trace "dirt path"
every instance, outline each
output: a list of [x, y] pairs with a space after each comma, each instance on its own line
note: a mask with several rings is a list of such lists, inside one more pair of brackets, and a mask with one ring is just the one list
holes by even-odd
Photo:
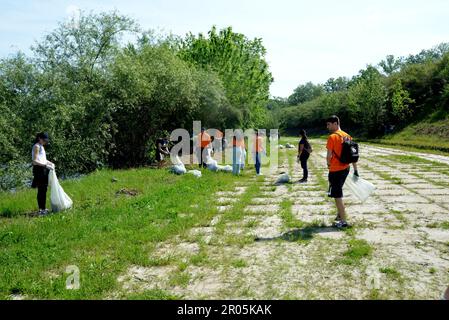
[[323, 168], [325, 153], [323, 142], [315, 141], [315, 151], [310, 159], [311, 175], [308, 185], [292, 184], [273, 186], [280, 173], [289, 171], [295, 182], [301, 178], [301, 168], [295, 161], [295, 151], [282, 151], [279, 167], [265, 173], [264, 177], [253, 177], [247, 182], [237, 182], [234, 190], [216, 194], [215, 203], [220, 212], [207, 225], [199, 226], [186, 233], [159, 245], [150, 258], [160, 262], [150, 267], [134, 266], [119, 278], [123, 292], [139, 292], [161, 289], [186, 299], [410, 299], [439, 299], [449, 282], [449, 158], [439, 156], [433, 160], [442, 163], [437, 165], [425, 162], [397, 161], [390, 156], [421, 155], [377, 147], [362, 146], [361, 176], [377, 186], [376, 194], [363, 205], [346, 190], [346, 201], [352, 229], [340, 231], [331, 227], [336, 213], [333, 203], [326, 196], [327, 173]]

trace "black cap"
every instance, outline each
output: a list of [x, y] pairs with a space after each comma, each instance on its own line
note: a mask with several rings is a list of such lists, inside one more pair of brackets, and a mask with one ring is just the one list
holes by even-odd
[[42, 132], [38, 134], [37, 137], [39, 139], [41, 139], [48, 142], [49, 141], [49, 137], [48, 133], [44, 132]]

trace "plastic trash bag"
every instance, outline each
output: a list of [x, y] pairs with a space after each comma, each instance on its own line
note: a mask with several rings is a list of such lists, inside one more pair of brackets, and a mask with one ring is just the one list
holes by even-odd
[[347, 186], [350, 190], [361, 202], [365, 202], [372, 194], [375, 190], [375, 186], [371, 183], [359, 177], [353, 175], [353, 173], [350, 173], [347, 178], [346, 183]]
[[176, 165], [172, 166], [171, 171], [172, 172], [178, 175], [182, 175], [186, 173], [187, 173], [187, 171], [184, 165], [183, 164], [181, 165]]
[[180, 159], [179, 160], [179, 156], [175, 156], [172, 160], [173, 165], [170, 170], [174, 173], [178, 175], [181, 175], [187, 173], [187, 171], [184, 165]]
[[280, 144], [278, 147], [280, 148], [278, 149], [285, 149], [285, 146]]
[[227, 172], [232, 173], [233, 171], [233, 169], [231, 165], [221, 166], [223, 165], [217, 165], [217, 171]]
[[287, 143], [286, 146], [287, 149], [294, 149], [295, 147], [295, 146], [289, 143]]
[[276, 182], [276, 184], [283, 184], [288, 183], [290, 182], [290, 178], [288, 174], [285, 173], [278, 177], [278, 178]]
[[51, 193], [50, 197], [51, 207], [53, 212], [58, 212], [72, 208], [73, 202], [70, 197], [66, 194], [61, 186], [60, 186], [55, 170], [50, 170], [49, 175], [49, 184], [51, 189]]
[[191, 170], [186, 173], [191, 174], [193, 174], [195, 177], [200, 178], [202, 177], [202, 172], [198, 170]]
[[205, 162], [208, 169], [215, 172], [219, 170], [218, 169], [217, 165], [218, 165], [217, 161], [212, 158], [211, 155], [211, 150], [209, 147], [206, 151], [206, 157]]

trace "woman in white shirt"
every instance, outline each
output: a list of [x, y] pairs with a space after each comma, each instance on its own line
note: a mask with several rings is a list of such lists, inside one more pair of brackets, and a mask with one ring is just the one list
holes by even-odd
[[49, 138], [48, 133], [39, 133], [36, 137], [35, 144], [33, 145], [32, 152], [33, 176], [34, 176], [33, 181], [31, 186], [38, 189], [37, 196], [37, 200], [39, 208], [39, 215], [45, 215], [49, 212], [46, 208], [46, 196], [48, 185], [48, 178], [49, 170], [54, 170], [55, 166], [53, 163], [47, 160], [45, 151], [44, 146], [48, 144]]

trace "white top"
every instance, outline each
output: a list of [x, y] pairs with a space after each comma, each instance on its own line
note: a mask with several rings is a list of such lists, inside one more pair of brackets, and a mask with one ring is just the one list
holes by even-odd
[[32, 152], [32, 161], [34, 161], [34, 152], [36, 144], [39, 148], [39, 151], [37, 157], [37, 161], [39, 161], [41, 163], [46, 164], [47, 162], [46, 153], [44, 147], [40, 143], [36, 143], [33, 147]]

